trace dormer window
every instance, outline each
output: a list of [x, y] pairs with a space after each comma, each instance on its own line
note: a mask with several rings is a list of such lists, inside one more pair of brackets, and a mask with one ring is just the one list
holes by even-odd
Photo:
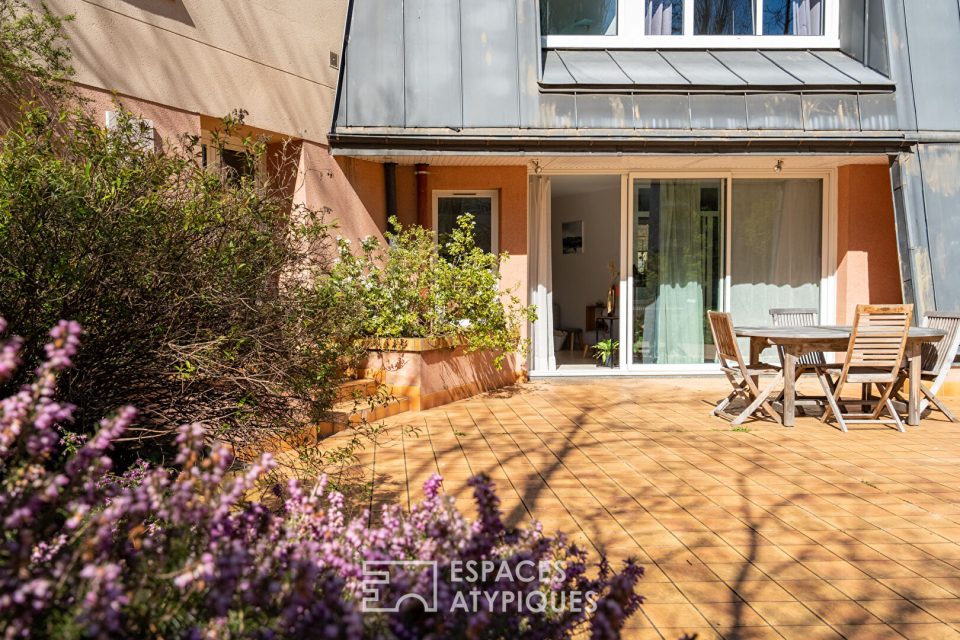
[[839, 0], [540, 0], [541, 28], [545, 46], [555, 48], [834, 48], [839, 47]]

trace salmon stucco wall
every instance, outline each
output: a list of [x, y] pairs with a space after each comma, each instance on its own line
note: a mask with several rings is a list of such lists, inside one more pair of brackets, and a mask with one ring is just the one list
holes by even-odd
[[88, 113], [104, 126], [106, 125], [105, 117], [106, 111], [116, 111], [118, 106], [139, 117], [153, 122], [155, 134], [154, 141], [157, 149], [161, 151], [168, 150], [172, 145], [176, 146], [183, 135], [199, 135], [201, 131], [201, 116], [195, 113], [93, 87], [78, 85], [76, 90], [84, 102], [84, 107]]
[[837, 274], [837, 322], [852, 323], [856, 305], [867, 303], [880, 304], [901, 303], [902, 296], [890, 176], [888, 167], [884, 165], [850, 165], [840, 167], [838, 171]]
[[430, 191], [443, 190], [497, 190], [499, 194], [499, 236], [498, 240], [500, 251], [509, 253], [510, 258], [502, 267], [502, 282], [507, 288], [518, 286], [517, 294], [525, 303], [527, 299], [527, 168], [522, 166], [469, 167], [431, 166], [428, 183]]
[[[428, 188], [431, 192], [437, 190], [499, 190], [499, 250], [509, 254], [509, 259], [501, 265], [502, 287], [513, 290], [523, 304], [528, 304], [528, 264], [527, 255], [528, 197], [527, 193], [528, 171], [525, 165], [512, 166], [431, 166], [429, 170]], [[528, 327], [523, 325], [523, 336], [527, 337]], [[522, 369], [527, 365], [519, 362]]]

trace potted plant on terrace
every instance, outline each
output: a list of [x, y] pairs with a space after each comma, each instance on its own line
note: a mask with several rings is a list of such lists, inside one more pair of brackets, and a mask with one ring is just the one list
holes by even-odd
[[594, 347], [594, 358], [601, 362], [603, 366], [613, 368], [614, 364], [614, 356], [617, 352], [619, 348], [619, 341], [611, 339], [605, 339], [598, 342]]

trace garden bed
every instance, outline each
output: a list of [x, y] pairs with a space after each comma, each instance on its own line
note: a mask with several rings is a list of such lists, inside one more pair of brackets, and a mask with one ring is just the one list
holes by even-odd
[[493, 351], [469, 351], [461, 341], [445, 339], [409, 338], [371, 339], [363, 367], [363, 375], [388, 385], [393, 396], [403, 396], [409, 399], [410, 411], [420, 411], [470, 397], [483, 392], [511, 385], [523, 379], [523, 371], [517, 364], [515, 355], [509, 355], [503, 359], [501, 369], [497, 368], [494, 363], [497, 353]]

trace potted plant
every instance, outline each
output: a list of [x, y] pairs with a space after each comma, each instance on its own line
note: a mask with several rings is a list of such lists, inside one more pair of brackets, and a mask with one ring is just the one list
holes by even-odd
[[603, 366], [607, 366], [613, 369], [614, 363], [614, 355], [617, 351], [619, 347], [619, 340], [605, 339], [598, 342], [594, 347], [594, 358], [600, 361]]

